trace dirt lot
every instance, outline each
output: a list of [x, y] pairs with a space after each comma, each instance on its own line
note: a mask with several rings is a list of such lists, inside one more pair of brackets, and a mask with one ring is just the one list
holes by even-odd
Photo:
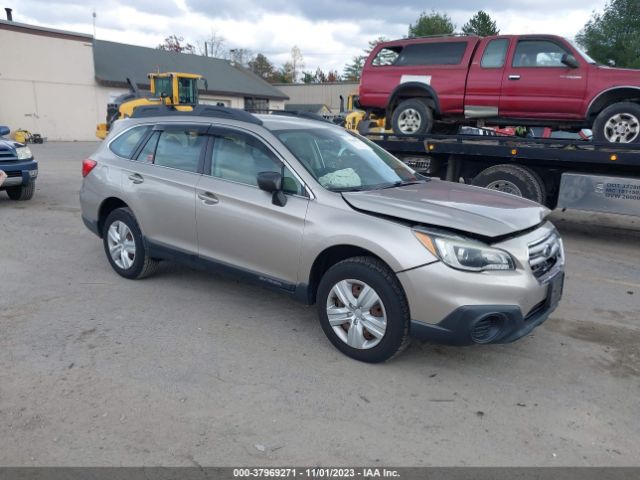
[[456, 348], [415, 342], [404, 354], [387, 364], [369, 365], [352, 361], [335, 350], [323, 335], [313, 310], [278, 294], [212, 275], [168, 264], [153, 278], [135, 282], [122, 279], [110, 269], [99, 240], [82, 225], [78, 200], [81, 160], [94, 151], [94, 143], [51, 143], [33, 148], [41, 168], [35, 199], [17, 204], [0, 193], [0, 465], [311, 465], [315, 464], [398, 465], [639, 465], [640, 438], [640, 220], [574, 213], [555, 213], [553, 217], [564, 237], [568, 258], [565, 298], [556, 313], [530, 336], [510, 345]]

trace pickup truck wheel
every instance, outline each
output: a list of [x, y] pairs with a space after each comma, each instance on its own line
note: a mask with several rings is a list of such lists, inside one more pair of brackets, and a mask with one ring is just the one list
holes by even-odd
[[27, 185], [23, 185], [15, 187], [7, 187], [6, 191], [8, 195], [11, 200], [22, 201], [30, 200], [33, 196], [35, 191], [35, 182], [31, 180]]
[[104, 223], [103, 232], [103, 242], [106, 255], [113, 269], [121, 276], [130, 279], [139, 279], [150, 275], [155, 272], [159, 262], [149, 257], [148, 250], [143, 239], [141, 231], [131, 210], [127, 208], [118, 208], [110, 213]]
[[604, 109], [597, 117], [593, 126], [593, 138], [595, 142], [618, 143], [636, 143], [640, 142], [640, 105], [630, 102], [620, 102], [612, 105]]
[[392, 116], [392, 127], [395, 134], [401, 136], [422, 135], [430, 132], [433, 126], [433, 115], [430, 108], [424, 102], [419, 99], [409, 99], [401, 102], [395, 109]]
[[403, 290], [397, 278], [391, 269], [378, 259], [363, 256], [346, 259], [332, 266], [323, 276], [318, 287], [317, 305], [320, 322], [324, 332], [334, 346], [349, 357], [365, 362], [376, 363], [388, 360], [403, 350], [409, 343], [409, 332], [410, 318], [408, 304]]
[[524, 166], [507, 164], [503, 164], [490, 167], [480, 172], [472, 181], [472, 185], [500, 191], [532, 200], [544, 205], [546, 201], [546, 191], [544, 183], [538, 174], [534, 171]]

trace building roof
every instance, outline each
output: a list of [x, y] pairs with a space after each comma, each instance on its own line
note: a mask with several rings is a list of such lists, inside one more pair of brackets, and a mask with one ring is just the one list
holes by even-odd
[[284, 100], [289, 99], [286, 95], [247, 69], [233, 65], [230, 61], [196, 55], [179, 53], [100, 40], [94, 40], [94, 62], [96, 79], [100, 84], [116, 86], [127, 86], [126, 79], [129, 78], [141, 86], [149, 86], [147, 74], [151, 72], [179, 72], [199, 74], [207, 79], [208, 89], [203, 93], [233, 96], [245, 96]]
[[13, 31], [35, 35], [48, 36], [48, 37], [89, 42], [93, 40], [93, 36], [91, 35], [74, 32], [26, 24], [13, 21], [4, 20], [0, 20], [0, 29]]
[[331, 111], [327, 105], [323, 104], [298, 104], [288, 103], [284, 105], [286, 111], [300, 112], [319, 113], [328, 113]]

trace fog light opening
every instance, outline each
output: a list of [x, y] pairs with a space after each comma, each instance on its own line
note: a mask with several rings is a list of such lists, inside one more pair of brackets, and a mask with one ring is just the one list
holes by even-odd
[[504, 316], [500, 314], [489, 314], [476, 322], [471, 329], [471, 338], [476, 343], [488, 343], [496, 339], [501, 332], [504, 324]]

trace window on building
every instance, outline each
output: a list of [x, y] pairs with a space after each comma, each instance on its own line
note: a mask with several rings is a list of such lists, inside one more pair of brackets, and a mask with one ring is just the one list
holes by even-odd
[[268, 113], [269, 107], [269, 100], [265, 98], [249, 97], [245, 97], [244, 101], [245, 103], [245, 110], [252, 113]]

